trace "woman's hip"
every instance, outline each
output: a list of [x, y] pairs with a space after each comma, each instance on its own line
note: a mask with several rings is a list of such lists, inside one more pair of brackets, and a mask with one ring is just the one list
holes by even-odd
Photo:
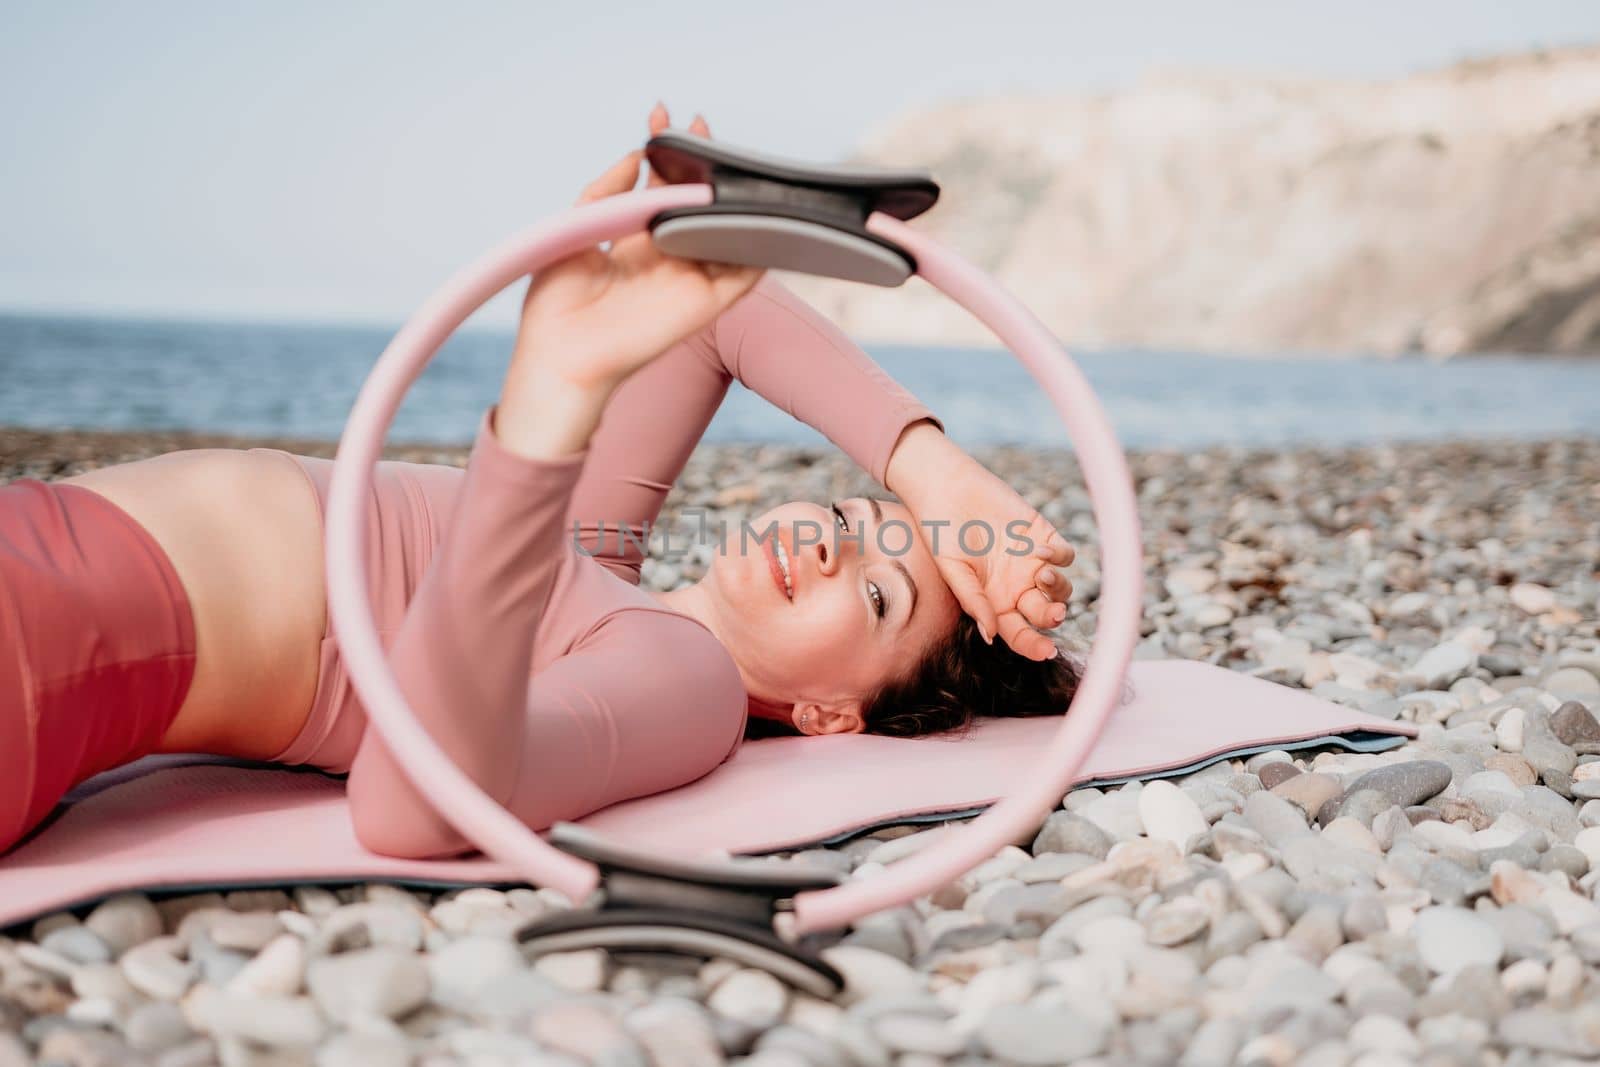
[[186, 591], [162, 546], [132, 517], [100, 494], [83, 487], [24, 478], [0, 487], [0, 851], [9, 847], [47, 814], [65, 792], [84, 778], [154, 751], [182, 705], [193, 679], [196, 661], [195, 623]]

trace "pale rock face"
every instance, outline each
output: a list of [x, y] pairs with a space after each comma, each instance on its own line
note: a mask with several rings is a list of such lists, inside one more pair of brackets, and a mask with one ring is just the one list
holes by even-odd
[[[1070, 346], [1136, 346], [1253, 352], [1600, 351], [1600, 184], [1593, 176], [1600, 145], [1600, 48], [1586, 47], [1465, 63], [1387, 83], [1347, 83], [1198, 75], [1153, 75], [1126, 89], [1101, 95], [1003, 96], [946, 104], [908, 115], [866, 139], [858, 161], [928, 168], [944, 189], [940, 203], [916, 224], [995, 275]], [[952, 344], [993, 343], [976, 321], [920, 282], [893, 290], [793, 276], [785, 281], [861, 340]]]

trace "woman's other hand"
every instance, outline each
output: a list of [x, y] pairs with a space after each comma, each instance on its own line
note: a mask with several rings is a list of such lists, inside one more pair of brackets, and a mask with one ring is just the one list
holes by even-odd
[[1009, 485], [963, 451], [930, 423], [911, 426], [891, 460], [889, 486], [911, 511], [945, 581], [961, 605], [991, 639], [997, 633], [1015, 652], [1037, 661], [1056, 656], [1058, 647], [1044, 631], [1062, 623], [1073, 586], [1057, 568], [1070, 565], [1076, 553], [1066, 539]]
[[[512, 371], [520, 380], [559, 380], [575, 387], [610, 390], [684, 337], [705, 326], [750, 289], [764, 273], [764, 268], [703, 262], [667, 255], [656, 248], [649, 233], [643, 231], [614, 240], [608, 250], [595, 246], [544, 268], [531, 282], [524, 302]], [[641, 149], [629, 152], [593, 181], [576, 201], [580, 205], [632, 190], [644, 157]]]
[[[627, 378], [687, 336], [705, 327], [761, 280], [764, 268], [703, 262], [667, 255], [657, 249], [649, 233], [642, 231], [611, 242], [609, 248], [592, 247], [545, 267], [532, 279], [525, 297], [513, 357], [503, 384], [492, 429], [509, 450], [526, 457], [550, 459], [586, 450], [611, 393]], [[625, 155], [590, 184], [576, 201], [580, 205], [633, 190], [644, 155], [637, 149]]]

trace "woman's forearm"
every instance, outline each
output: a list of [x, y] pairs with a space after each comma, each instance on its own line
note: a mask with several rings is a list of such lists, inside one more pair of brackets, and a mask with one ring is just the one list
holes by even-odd
[[[583, 551], [629, 580], [637, 580], [650, 527], [734, 380], [826, 436], [876, 480], [896, 491], [920, 480], [911, 470], [936, 467], [933, 448], [913, 443], [930, 434], [942, 436], [937, 416], [879, 367], [831, 322], [768, 277], [711, 325], [689, 337], [617, 387], [589, 444], [589, 461], [573, 496], [571, 520]], [[891, 454], [907, 474], [886, 475]]]
[[729, 373], [766, 400], [822, 433], [881, 484], [888, 486], [887, 466], [908, 426], [926, 422], [926, 429], [943, 430], [938, 416], [873, 361], [835, 325], [769, 276], [723, 315], [698, 339]]
[[560, 459], [587, 450], [615, 386], [576, 385], [538, 370], [536, 366], [514, 365], [503, 385], [494, 432], [497, 438], [507, 450], [523, 458], [542, 460]]
[[923, 487], [939, 477], [941, 471], [948, 472], [952, 462], [958, 458], [966, 458], [966, 453], [948, 439], [937, 423], [930, 419], [922, 419], [906, 427], [899, 437], [889, 459], [885, 474], [884, 486], [909, 505]]

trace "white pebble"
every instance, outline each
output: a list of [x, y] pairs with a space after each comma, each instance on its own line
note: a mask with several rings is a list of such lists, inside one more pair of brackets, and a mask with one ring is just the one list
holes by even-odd
[[1600, 826], [1589, 826], [1577, 833], [1572, 842], [1589, 860], [1592, 868], [1600, 868]]
[[835, 945], [822, 950], [820, 954], [824, 960], [840, 972], [846, 979], [846, 988], [840, 995], [840, 1004], [846, 1006], [871, 997], [886, 996], [925, 990], [926, 978], [901, 960], [874, 950], [854, 945]]
[[1512, 707], [1502, 716], [1495, 729], [1496, 744], [1501, 750], [1508, 753], [1520, 753], [1523, 747], [1526, 712], [1520, 707]]
[[1015, 963], [987, 969], [980, 971], [960, 988], [960, 1014], [981, 1023], [982, 1014], [998, 1004], [1007, 1003], [1023, 1003], [1038, 986], [1042, 973], [1040, 965], [1036, 960], [1022, 960]]
[[111, 898], [97, 907], [85, 920], [85, 925], [96, 933], [112, 950], [114, 955], [119, 955], [136, 945], [162, 935], [164, 927], [160, 914], [148, 898], [141, 894], [129, 894]]
[[119, 962], [124, 976], [133, 987], [153, 999], [172, 1001], [182, 996], [196, 977], [197, 969], [193, 963], [181, 961], [177, 956], [183, 946], [177, 937], [159, 937], [133, 947], [123, 954]]
[[1387, 1053], [1399, 1056], [1414, 1057], [1421, 1051], [1420, 1044], [1405, 1023], [1389, 1014], [1372, 1014], [1359, 1019], [1350, 1029], [1347, 1040], [1353, 1048], [1366, 1052]]
[[1088, 954], [1104, 952], [1119, 955], [1127, 955], [1147, 944], [1146, 930], [1140, 922], [1130, 917], [1107, 915], [1091, 921], [1077, 931], [1075, 939], [1081, 951]]
[[1474, 849], [1472, 833], [1452, 824], [1434, 818], [1417, 823], [1413, 828], [1413, 834], [1434, 848], [1448, 848], [1470, 850]]
[[1600, 695], [1600, 678], [1587, 670], [1577, 667], [1567, 667], [1556, 670], [1543, 680], [1543, 688], [1560, 699], [1574, 699], [1587, 700]]
[[1550, 965], [1546, 995], [1547, 999], [1555, 1006], [1567, 1006], [1575, 999], [1584, 982], [1584, 964], [1575, 955], [1564, 954], [1555, 958]]
[[1426, 652], [1413, 663], [1407, 672], [1421, 680], [1426, 688], [1431, 690], [1443, 688], [1470, 670], [1476, 661], [1476, 655], [1461, 644], [1450, 642], [1442, 642]]
[[1342, 816], [1332, 820], [1322, 831], [1322, 837], [1330, 842], [1374, 854], [1381, 854], [1383, 850], [1373, 832], [1358, 820], [1347, 816]]
[[1508, 591], [1509, 597], [1514, 606], [1529, 615], [1541, 615], [1554, 609], [1556, 601], [1553, 592], [1544, 586], [1532, 583], [1519, 582], [1512, 585]]
[[599, 990], [605, 983], [607, 960], [605, 950], [596, 948], [574, 951], [548, 953], [536, 958], [533, 968], [540, 974], [565, 989], [575, 992], [591, 992]]
[[1547, 981], [1547, 969], [1543, 963], [1532, 959], [1521, 959], [1504, 968], [1500, 975], [1500, 981], [1503, 989], [1511, 997], [1533, 997], [1544, 993]]
[[261, 998], [236, 996], [207, 985], [199, 985], [183, 998], [182, 1006], [186, 1020], [195, 1030], [220, 1038], [228, 1037], [244, 1039], [272, 1047], [311, 1047], [325, 1035], [326, 1025], [309, 997], [277, 998]]
[[432, 989], [431, 996], [436, 1003], [458, 1010], [467, 1009], [489, 988], [511, 975], [526, 970], [526, 964], [519, 950], [506, 939], [481, 935], [469, 935], [453, 942], [428, 956], [426, 961]]
[[752, 969], [741, 969], [722, 981], [706, 1000], [707, 1006], [717, 1013], [759, 1029], [769, 1028], [781, 1018], [787, 1005], [787, 991], [784, 985], [769, 973]]
[[1476, 914], [1464, 908], [1448, 906], [1437, 906], [1424, 909], [1416, 915], [1412, 928], [1422, 961], [1437, 974], [1450, 974], [1470, 964], [1485, 964], [1491, 967], [1497, 966], [1504, 951], [1504, 945], [1498, 930]]
[[328, 1017], [338, 1021], [374, 1015], [386, 1018], [401, 1018], [418, 1007], [427, 999], [429, 988], [428, 973], [420, 957], [404, 950], [381, 946], [317, 959], [306, 969], [306, 986], [317, 1004]]
[[1209, 825], [1195, 801], [1179, 787], [1163, 779], [1147, 782], [1138, 799], [1138, 812], [1145, 832], [1152, 838], [1170, 842], [1182, 853], [1192, 839], [1207, 832]]
[[258, 996], [289, 996], [300, 992], [303, 983], [306, 964], [304, 944], [292, 934], [282, 934], [269, 943], [229, 981], [227, 988], [230, 992]]

